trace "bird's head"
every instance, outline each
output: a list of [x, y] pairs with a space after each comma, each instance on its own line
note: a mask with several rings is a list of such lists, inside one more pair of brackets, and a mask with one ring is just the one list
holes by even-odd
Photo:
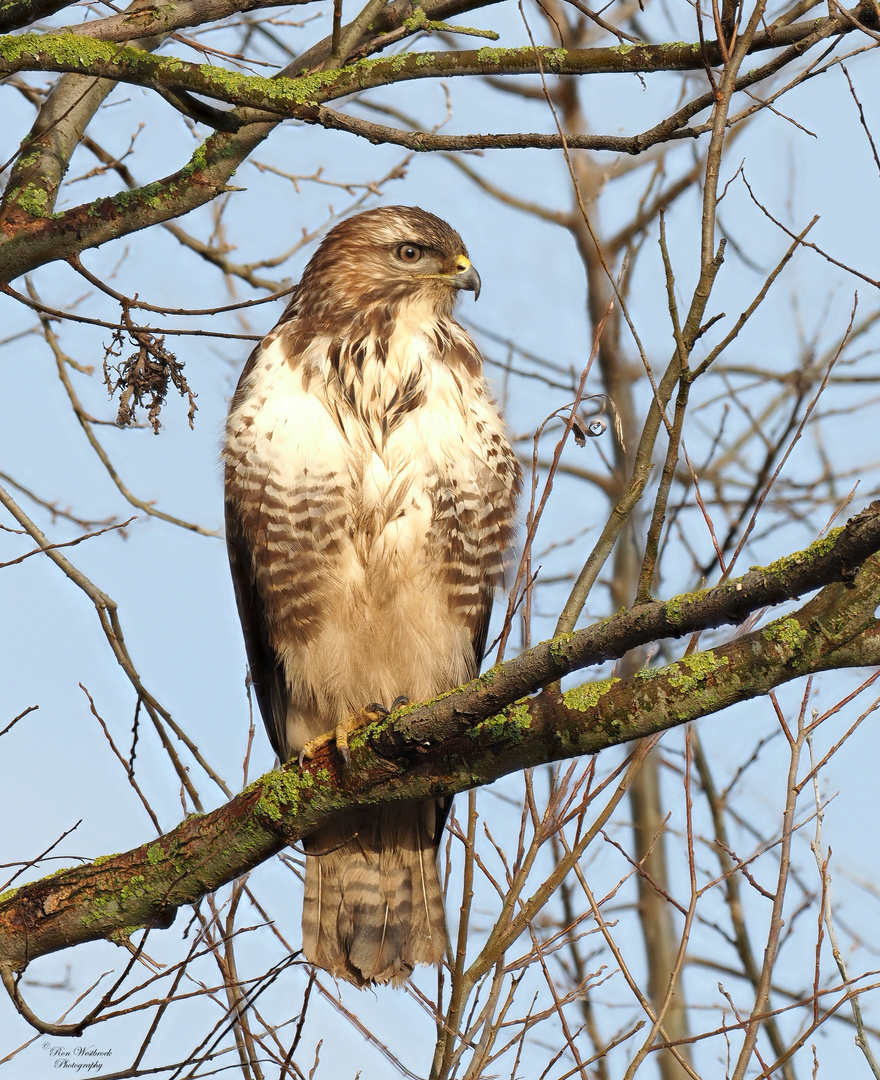
[[309, 297], [308, 308], [313, 311], [317, 306], [338, 317], [347, 310], [352, 313], [381, 304], [392, 310], [406, 303], [424, 304], [436, 314], [449, 315], [459, 290], [471, 291], [478, 298], [481, 282], [459, 234], [441, 219], [416, 207], [392, 206], [370, 210], [342, 222], [328, 233], [303, 274], [300, 290]]

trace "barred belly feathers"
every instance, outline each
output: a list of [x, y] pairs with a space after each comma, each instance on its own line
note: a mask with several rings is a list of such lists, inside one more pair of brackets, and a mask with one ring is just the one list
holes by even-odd
[[[482, 659], [493, 593], [502, 578], [511, 541], [521, 473], [485, 384], [478, 349], [451, 315], [459, 290], [479, 291], [480, 282], [458, 234], [441, 220], [415, 207], [383, 207], [350, 218], [330, 231], [307, 267], [279, 324], [261, 342], [244, 368], [229, 414], [224, 451], [229, 555], [255, 693], [270, 739], [282, 762], [374, 701], [387, 706], [402, 695], [417, 703], [475, 677]], [[440, 964], [448, 939], [435, 857], [449, 802], [438, 799], [354, 811], [308, 836], [302, 945], [306, 959], [355, 985], [403, 981], [417, 964]]]

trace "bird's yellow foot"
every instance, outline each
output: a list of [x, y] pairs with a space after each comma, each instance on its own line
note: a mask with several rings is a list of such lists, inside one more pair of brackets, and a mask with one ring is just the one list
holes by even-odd
[[[349, 739], [350, 735], [368, 725], [389, 715], [390, 710], [376, 702], [366, 705], [357, 713], [341, 717], [334, 731], [324, 733], [307, 743], [300, 752], [299, 757], [300, 767], [305, 760], [310, 760], [320, 749], [334, 742], [346, 768], [350, 765]], [[404, 698], [397, 698], [393, 704], [392, 709], [409, 702]]]

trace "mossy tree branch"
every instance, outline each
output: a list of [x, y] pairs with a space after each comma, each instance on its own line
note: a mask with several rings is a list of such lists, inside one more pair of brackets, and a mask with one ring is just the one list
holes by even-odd
[[[762, 695], [791, 679], [825, 670], [880, 663], [880, 625], [874, 616], [880, 597], [880, 515], [880, 504], [874, 504], [843, 527], [808, 549], [714, 589], [636, 607], [595, 626], [541, 645], [434, 702], [400, 711], [352, 738], [352, 770], [343, 772], [333, 751], [323, 751], [301, 769], [295, 762], [263, 777], [217, 811], [189, 818], [167, 834], [136, 849], [60, 872], [7, 894], [0, 902], [0, 972], [8, 989], [31, 960], [66, 947], [151, 926], [169, 926], [177, 909], [243, 874], [292, 842], [351, 807], [458, 793], [523, 768], [585, 754], [662, 731]], [[750, 612], [812, 590], [824, 582], [829, 583], [801, 609], [754, 632], [660, 669], [646, 669], [630, 679], [587, 683], [561, 694], [547, 690], [525, 701], [521, 698], [569, 672], [624, 653], [637, 644], [741, 620]]]
[[[542, 73], [561, 75], [697, 70], [722, 60], [717, 43], [679, 43], [580, 49], [489, 48], [432, 53], [406, 53], [378, 59], [364, 59], [336, 69], [289, 77], [293, 64], [280, 77], [266, 78], [152, 54], [142, 49], [68, 33], [0, 37], [0, 74], [33, 71], [67, 72], [152, 88], [185, 113], [198, 105], [198, 119], [218, 128], [181, 169], [143, 187], [54, 214], [43, 187], [8, 186], [0, 215], [0, 282], [6, 282], [45, 264], [188, 213], [229, 190], [228, 182], [238, 167], [285, 117], [351, 132], [370, 141], [396, 143], [417, 151], [521, 147], [558, 148], [559, 136], [534, 133], [453, 136], [400, 132], [328, 109], [321, 104], [363, 90], [421, 78]], [[781, 48], [769, 63], [740, 77], [736, 90], [755, 84], [829, 36], [853, 32], [862, 23], [870, 29], [876, 19], [871, 8], [860, 6], [830, 17], [770, 26], [755, 37], [749, 52]], [[631, 136], [568, 136], [568, 146], [637, 154], [668, 139], [701, 134], [686, 127], [692, 117], [712, 103], [710, 96], [701, 95], [650, 131]], [[237, 106], [230, 113], [199, 104], [193, 93]], [[475, 5], [435, 3], [438, 13]], [[390, 25], [400, 21], [406, 10], [391, 5]]]
[[[298, 105], [327, 102], [353, 93], [415, 79], [497, 75], [545, 75], [642, 74], [672, 71], [692, 71], [721, 63], [721, 52], [716, 42], [672, 43], [569, 49], [531, 46], [402, 54], [366, 59], [338, 68], [291, 76], [264, 77], [153, 54], [140, 49], [70, 33], [43, 35], [30, 34], [0, 38], [0, 74], [28, 71], [73, 72], [151, 88], [196, 93], [235, 105], [262, 109], [295, 119]], [[756, 35], [749, 53], [811, 42], [835, 34], [856, 30], [861, 7], [849, 13], [856, 25], [842, 15], [815, 19]]]
[[[228, 183], [235, 170], [277, 125], [277, 121], [257, 115], [234, 133], [217, 132], [206, 141], [183, 168], [149, 185], [95, 201], [49, 217], [31, 217], [27, 223], [17, 221], [6, 239], [0, 240], [0, 283], [4, 283], [51, 261], [68, 258], [86, 249], [175, 218], [203, 205], [230, 189]], [[7, 192], [7, 198], [14, 198], [15, 192]]]

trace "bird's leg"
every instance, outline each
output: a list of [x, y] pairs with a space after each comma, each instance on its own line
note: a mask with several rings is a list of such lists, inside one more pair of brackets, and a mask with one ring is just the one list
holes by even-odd
[[347, 769], [350, 765], [349, 736], [364, 727], [389, 715], [389, 710], [379, 703], [374, 702], [365, 706], [357, 713], [339, 719], [334, 735], [337, 749]]
[[299, 756], [299, 764], [302, 765], [304, 761], [312, 758], [318, 750], [334, 742], [346, 768], [350, 765], [349, 739], [350, 735], [373, 722], [387, 717], [391, 710], [409, 701], [401, 697], [396, 699], [390, 710], [378, 703], [370, 703], [354, 714], [344, 715], [340, 718], [334, 730], [325, 733], [309, 741], [301, 750]]

